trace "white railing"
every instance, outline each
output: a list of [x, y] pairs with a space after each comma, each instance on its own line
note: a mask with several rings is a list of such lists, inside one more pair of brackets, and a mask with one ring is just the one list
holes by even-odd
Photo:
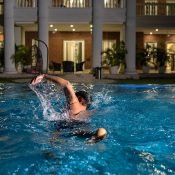
[[124, 0], [104, 0], [104, 8], [123, 8]]
[[91, 0], [52, 0], [51, 3], [51, 7], [62, 8], [87, 8], [91, 7]]
[[16, 7], [19, 8], [33, 8], [37, 7], [37, 0], [16, 0]]
[[137, 15], [140, 16], [175, 16], [175, 3], [138, 3], [137, 6]]

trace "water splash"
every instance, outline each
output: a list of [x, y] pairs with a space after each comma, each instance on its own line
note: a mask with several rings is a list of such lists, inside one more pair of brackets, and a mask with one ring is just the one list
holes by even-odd
[[[30, 89], [32, 89], [36, 94], [41, 103], [42, 108], [43, 112], [43, 116], [45, 120], [52, 121], [61, 120], [65, 120], [69, 119], [69, 113], [67, 109], [66, 111], [67, 105], [67, 103], [66, 98], [62, 89], [58, 86], [48, 81], [42, 82], [36, 85], [29, 85]], [[75, 91], [84, 90], [91, 94], [93, 100], [92, 102], [91, 109], [99, 109], [99, 107], [106, 105], [110, 105], [113, 100], [110, 94], [111, 92], [112, 91], [105, 87], [100, 91], [97, 90], [99, 89], [94, 89], [94, 85], [88, 84], [90, 85], [80, 84], [73, 84]]]
[[[64, 120], [69, 118], [69, 116], [68, 112], [65, 111], [65, 108], [66, 100], [64, 100], [64, 97], [61, 91], [61, 88], [58, 92], [56, 89], [54, 85], [53, 84], [51, 85], [48, 83], [40, 83], [36, 85], [29, 85], [30, 89], [34, 91], [41, 103], [41, 104], [43, 111], [43, 115], [44, 119], [49, 121]], [[55, 106], [57, 109], [57, 110], [54, 108]]]
[[113, 100], [110, 94], [111, 92], [111, 91], [105, 88], [103, 88], [102, 91], [93, 92], [93, 98], [94, 96], [93, 101], [92, 107], [93, 106], [94, 108], [98, 108], [103, 105], [107, 105], [111, 103], [112, 101], [113, 103]]

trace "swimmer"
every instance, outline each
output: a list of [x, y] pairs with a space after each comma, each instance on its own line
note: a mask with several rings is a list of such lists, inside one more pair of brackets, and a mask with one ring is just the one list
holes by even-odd
[[[81, 91], [75, 92], [70, 82], [69, 81], [57, 76], [54, 76], [46, 74], [41, 74], [43, 75], [39, 75], [32, 80], [30, 84], [35, 85], [41, 82], [45, 79], [53, 82], [59, 85], [64, 88], [65, 95], [67, 99], [68, 107], [68, 111], [70, 119], [70, 120], [79, 121], [87, 119], [91, 114], [90, 113], [87, 109], [88, 109], [92, 101], [92, 97], [85, 91]], [[92, 137], [92, 138], [89, 139], [88, 143], [94, 143], [101, 140], [101, 139], [105, 137], [106, 133], [106, 130], [103, 128], [99, 128]]]

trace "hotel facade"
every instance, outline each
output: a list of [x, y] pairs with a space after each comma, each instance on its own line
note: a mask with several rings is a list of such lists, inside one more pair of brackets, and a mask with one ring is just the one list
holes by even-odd
[[113, 43], [118, 43], [121, 41], [125, 41], [127, 49], [126, 62], [127, 66], [126, 70], [126, 74], [136, 74], [140, 68], [136, 60], [136, 52], [138, 48], [143, 48], [148, 44], [157, 48], [159, 42], [163, 40], [166, 45], [166, 49], [171, 52], [171, 60], [167, 67], [167, 69], [170, 73], [175, 71], [175, 59], [174, 55], [175, 51], [175, 4], [174, 0], [0, 0], [0, 16], [1, 20], [0, 33], [0, 39], [1, 47], [4, 47], [4, 73], [15, 73], [16, 69], [14, 63], [12, 63], [11, 57], [15, 51], [15, 45], [20, 45], [22, 44], [31, 47], [36, 44], [37, 44], [41, 51], [43, 62], [42, 68], [44, 72], [47, 72], [49, 65], [51, 61], [62, 64], [63, 61], [84, 62], [84, 70], [88, 70], [97, 67], [102, 67], [102, 57], [101, 52], [107, 48], [111, 47]]

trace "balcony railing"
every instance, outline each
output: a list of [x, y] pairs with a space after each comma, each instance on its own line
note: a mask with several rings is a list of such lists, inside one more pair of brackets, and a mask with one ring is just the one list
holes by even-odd
[[123, 8], [123, 0], [104, 0], [104, 7], [107, 8]]
[[37, 0], [16, 0], [16, 7], [19, 8], [33, 8], [37, 7]]
[[137, 16], [175, 16], [175, 3], [137, 3]]
[[[48, 0], [50, 5], [50, 7], [59, 8], [88, 8], [92, 7], [92, 0]], [[33, 8], [37, 7], [37, 0], [16, 0], [16, 7], [19, 8]], [[104, 8], [123, 8], [125, 0], [104, 0]]]
[[51, 5], [51, 7], [62, 8], [87, 8], [91, 7], [91, 0], [52, 0]]

